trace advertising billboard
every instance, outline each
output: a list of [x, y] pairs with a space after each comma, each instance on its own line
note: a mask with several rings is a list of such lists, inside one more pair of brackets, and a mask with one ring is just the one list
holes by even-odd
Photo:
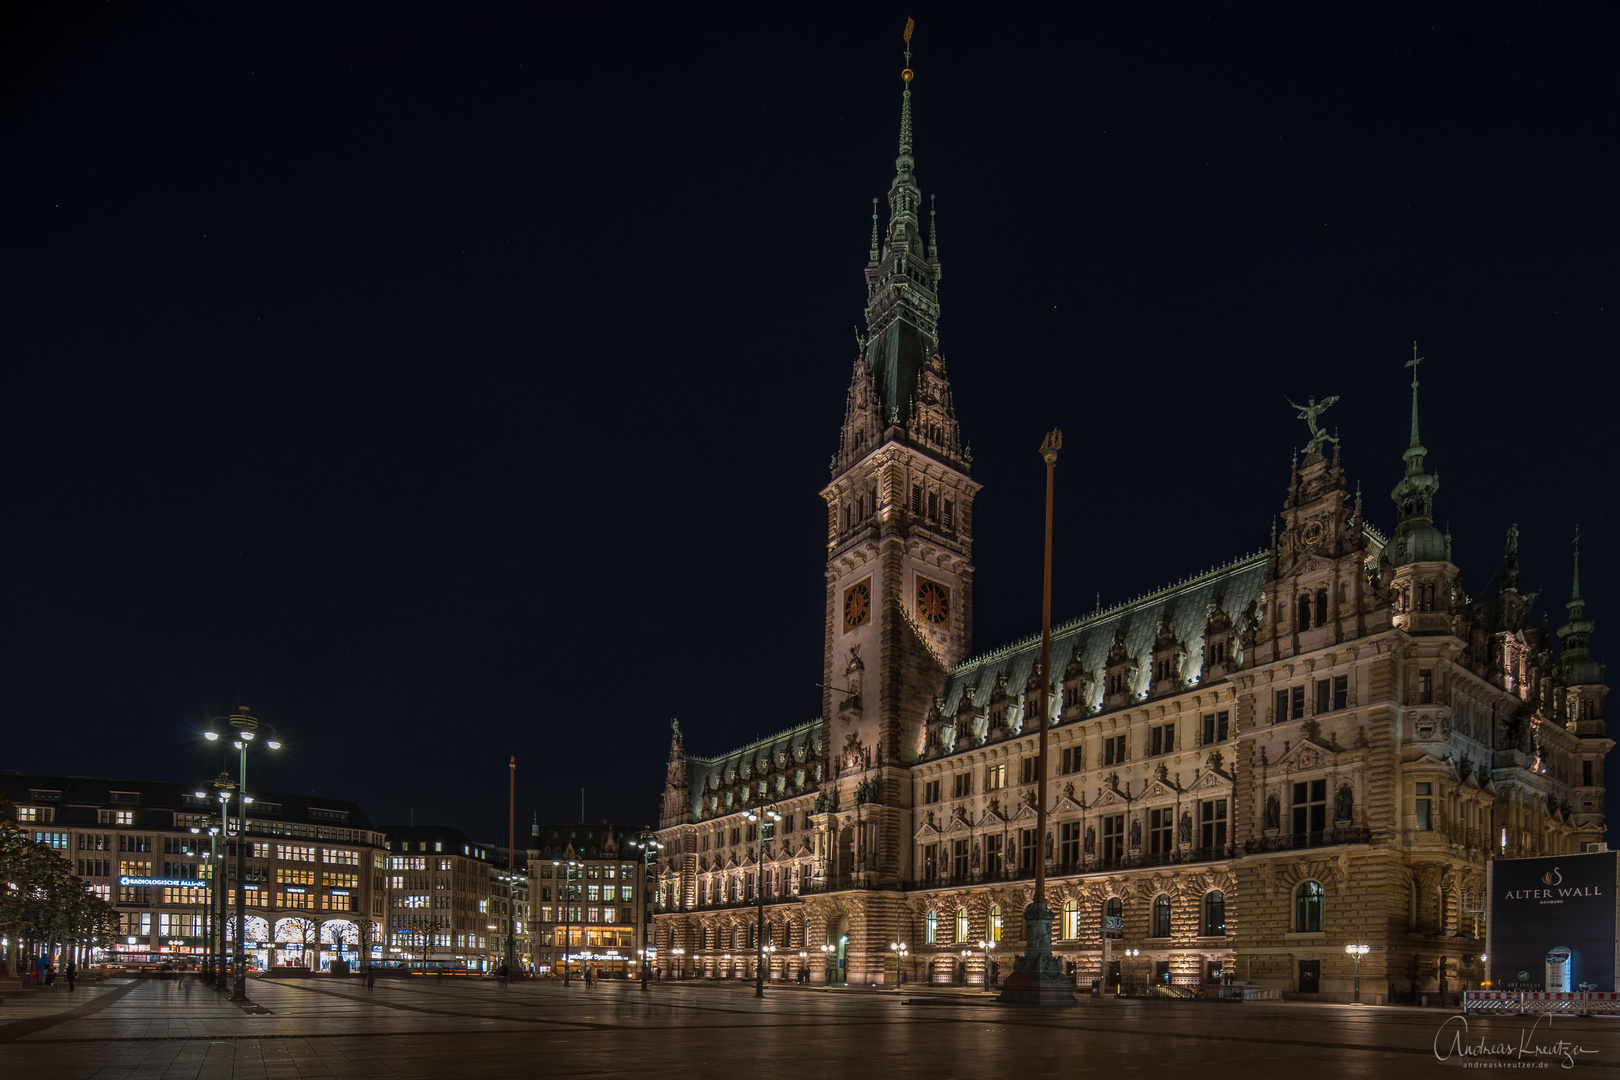
[[1617, 899], [1620, 895], [1618, 852], [1492, 860], [1488, 869], [1488, 957], [1493, 990], [1542, 992], [1615, 991], [1617, 962]]

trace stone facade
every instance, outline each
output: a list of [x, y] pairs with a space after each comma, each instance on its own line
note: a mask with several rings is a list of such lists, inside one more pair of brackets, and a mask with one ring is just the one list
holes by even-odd
[[[1011, 970], [1038, 860], [1045, 863], [1056, 951], [1079, 981], [1105, 976], [1103, 916], [1119, 915], [1137, 981], [1247, 981], [1305, 995], [1348, 998], [1354, 968], [1344, 946], [1371, 945], [1360, 972], [1370, 994], [1459, 990], [1482, 976], [1484, 868], [1489, 857], [1575, 852], [1604, 838], [1605, 671], [1593, 658], [1577, 583], [1559, 655], [1519, 583], [1516, 526], [1487, 593], [1468, 594], [1432, 510], [1438, 486], [1418, 437], [1418, 360], [1413, 359], [1411, 440], [1393, 493], [1396, 527], [1387, 537], [1374, 527], [1311, 403], [1312, 445], [1291, 470], [1269, 546], [1126, 603], [1053, 627], [1050, 677], [1039, 671], [1040, 636], [986, 653], [972, 653], [972, 505], [978, 490], [958, 427], [937, 331], [939, 248], [921, 233], [907, 84], [887, 231], [875, 224], [867, 274], [869, 304], [828, 486], [823, 717], [716, 758], [689, 755], [676, 727], [662, 804], [656, 930], [661, 959], [679, 948], [683, 975], [746, 976], [754, 969], [757, 892], [763, 888], [772, 977], [891, 984], [898, 978], [982, 984], [987, 970]], [[1037, 758], [1041, 678], [1049, 678], [1049, 756]], [[1036, 831], [1035, 784], [1044, 767], [1050, 794], [1046, 834]], [[768, 806], [785, 817], [770, 830], [747, 816]]]

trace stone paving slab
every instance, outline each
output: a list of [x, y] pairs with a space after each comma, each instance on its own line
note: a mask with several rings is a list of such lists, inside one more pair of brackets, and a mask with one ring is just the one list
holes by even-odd
[[[911, 1077], [1060, 1076], [1212, 1076], [1247, 1070], [1280, 1075], [1369, 1078], [1448, 1075], [1464, 1066], [1455, 1050], [1439, 1061], [1434, 1048], [1478, 1042], [1551, 1047], [1561, 1039], [1579, 1042], [1573, 1070], [1620, 1078], [1620, 1021], [1560, 1019], [1551, 1025], [1513, 1018], [1470, 1019], [1465, 1034], [1439, 1010], [1276, 1004], [1220, 1008], [1176, 1001], [1041, 1010], [932, 998], [919, 1008], [898, 995], [752, 994], [752, 988], [691, 984], [655, 985], [643, 994], [635, 983], [605, 983], [595, 989], [519, 982], [506, 991], [481, 981], [380, 980], [374, 992], [351, 980], [250, 981], [255, 1011], [248, 1011], [214, 991], [170, 980], [124, 984], [72, 1010], [0, 1024], [0, 1076], [22, 1080], [240, 1077], [255, 1080], [530, 1076], [772, 1078], [778, 1075]], [[1550, 1052], [1527, 1061], [1566, 1074], [1563, 1059]]]

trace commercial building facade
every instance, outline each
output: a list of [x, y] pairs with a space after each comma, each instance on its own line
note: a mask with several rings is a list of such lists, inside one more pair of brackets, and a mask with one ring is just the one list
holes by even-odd
[[[938, 337], [940, 254], [914, 173], [909, 81], [886, 230], [872, 229], [866, 335], [860, 338], [826, 500], [823, 716], [723, 755], [691, 755], [675, 728], [661, 810], [656, 942], [661, 966], [679, 949], [687, 971], [722, 977], [752, 974], [756, 896], [763, 890], [772, 977], [888, 984], [905, 977], [980, 984], [1019, 950], [1036, 867], [1044, 862], [1057, 950], [1077, 980], [1246, 981], [1308, 996], [1348, 997], [1354, 969], [1345, 945], [1371, 945], [1360, 975], [1394, 993], [1457, 990], [1480, 981], [1486, 861], [1494, 857], [1578, 852], [1604, 839], [1605, 671], [1592, 655], [1578, 576], [1557, 642], [1541, 628], [1519, 574], [1516, 525], [1484, 592], [1469, 594], [1434, 515], [1438, 483], [1419, 438], [1417, 360], [1412, 361], [1410, 443], [1366, 456], [1382, 463], [1362, 474], [1373, 484], [1393, 482], [1394, 531], [1380, 533], [1312, 399], [1308, 451], [1293, 463], [1228, 460], [1221, 483], [1276, 483], [1281, 510], [1260, 550], [1053, 628], [1050, 675], [1040, 672], [1040, 636], [984, 653], [972, 650], [974, 482]], [[1104, 918], [1119, 919], [1134, 974], [1105, 952]], [[1048, 701], [1049, 754], [1036, 757], [1041, 700]], [[1048, 829], [1038, 831], [1035, 792], [1045, 768]], [[765, 830], [748, 816], [769, 807], [783, 819]], [[1386, 393], [1406, 405], [1396, 361]]]
[[496, 970], [504, 960], [507, 935], [515, 928], [514, 965], [527, 967], [530, 948], [521, 912], [515, 909], [526, 893], [524, 860], [520, 855], [513, 875], [509, 876], [505, 850], [474, 842], [462, 831], [444, 826], [386, 826], [388, 849], [379, 889], [385, 900], [385, 951], [389, 963], [432, 970], [457, 969], [485, 972]]
[[[216, 880], [207, 829], [220, 824], [217, 790], [164, 782], [0, 773], [0, 788], [20, 824], [66, 859], [93, 893], [115, 906], [121, 924], [109, 956], [135, 963], [195, 964], [207, 950], [203, 917]], [[290, 965], [326, 970], [335, 959], [356, 964], [367, 954], [378, 955], [381, 899], [374, 888], [373, 868], [380, 867], [385, 840], [356, 805], [350, 801], [261, 792], [248, 807], [245, 870], [247, 905], [245, 945], [250, 964], [260, 968]], [[235, 841], [221, 833], [215, 850], [225, 854], [223, 879], [233, 890], [236, 879]], [[226, 916], [227, 933], [234, 942], [235, 916]], [[233, 812], [228, 831], [234, 835], [237, 823]]]
[[609, 977], [638, 975], [647, 911], [643, 851], [635, 842], [652, 831], [608, 824], [537, 825], [533, 827], [528, 855], [531, 926], [535, 973], [542, 975], [561, 975], [565, 969], [575, 977], [591, 966]]

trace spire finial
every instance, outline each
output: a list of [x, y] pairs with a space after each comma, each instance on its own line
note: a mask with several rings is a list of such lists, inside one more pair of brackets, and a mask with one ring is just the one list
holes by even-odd
[[1417, 341], [1413, 342], [1413, 359], [1403, 365], [1412, 368], [1412, 402], [1410, 447], [1419, 447], [1418, 408], [1417, 396], [1418, 386], [1418, 366], [1425, 358], [1417, 355]]
[[931, 208], [930, 216], [929, 255], [931, 259], [937, 259], [937, 196], [931, 192], [930, 197]]
[[874, 264], [878, 261], [879, 251], [879, 233], [877, 203], [875, 196], [872, 201], [872, 220], [869, 259]]
[[1573, 541], [1574, 568], [1573, 572], [1572, 605], [1580, 603], [1581, 599], [1579, 589], [1579, 576], [1580, 532], [1577, 524]]

